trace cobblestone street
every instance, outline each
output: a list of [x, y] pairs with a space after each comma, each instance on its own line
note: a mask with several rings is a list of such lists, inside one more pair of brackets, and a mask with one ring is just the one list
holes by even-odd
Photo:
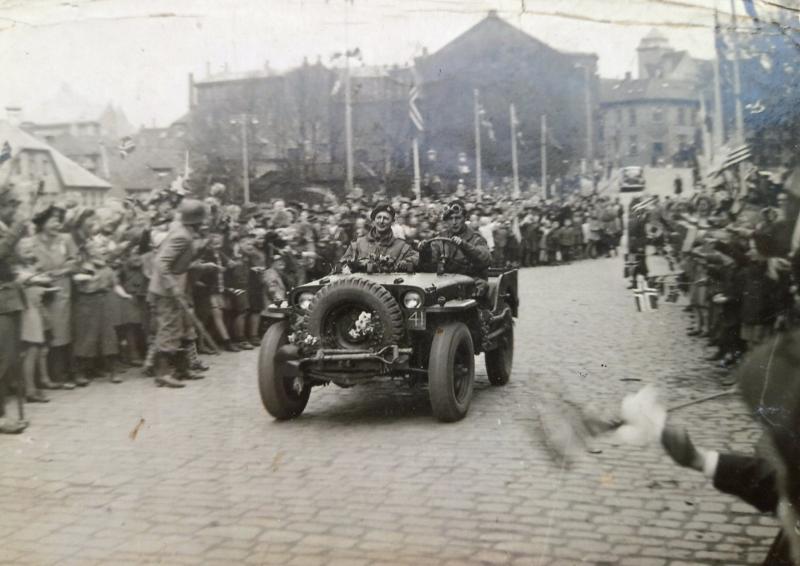
[[[293, 565], [462, 564], [618, 564], [636, 566], [694, 564], [759, 564], [776, 532], [775, 522], [733, 498], [716, 492], [702, 475], [676, 467], [658, 447], [639, 449], [598, 443], [568, 469], [557, 466], [549, 455], [535, 410], [542, 391], [563, 391], [569, 399], [615, 409], [624, 395], [652, 382], [660, 386], [670, 406], [723, 391], [724, 375], [703, 359], [708, 353], [701, 342], [686, 336], [687, 318], [680, 304], [663, 304], [656, 312], [638, 313], [622, 278], [622, 258], [520, 271], [521, 315], [517, 323], [514, 374], [508, 387], [491, 388], [480, 362], [474, 401], [466, 420], [447, 426], [432, 419], [426, 389], [410, 389], [400, 381], [344, 390], [333, 386], [313, 391], [307, 411], [297, 420], [277, 424], [263, 410], [256, 386], [256, 351], [205, 359], [213, 366], [206, 379], [181, 390], [162, 390], [132, 370], [120, 386], [99, 382], [75, 392], [53, 392], [50, 405], [27, 405], [32, 426], [21, 436], [0, 438], [0, 562], [7, 564], [289, 564]], [[675, 414], [702, 447], [749, 451], [758, 434], [736, 395], [683, 409]]]

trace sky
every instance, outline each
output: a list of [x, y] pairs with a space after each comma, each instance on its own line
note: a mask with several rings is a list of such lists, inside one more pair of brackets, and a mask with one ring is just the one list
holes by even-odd
[[208, 72], [254, 70], [268, 66], [278, 72], [300, 65], [305, 55], [313, 63], [319, 56], [326, 65], [333, 52], [359, 47], [366, 64], [406, 64], [426, 48], [432, 53], [477, 23], [493, 8], [509, 22], [558, 50], [597, 53], [600, 76], [622, 78], [627, 70], [635, 73], [637, 44], [650, 29], [657, 26], [675, 48], [688, 50], [694, 57], [713, 57], [713, 13], [715, 6], [730, 11], [730, 0], [0, 0], [0, 119], [7, 105], [22, 106], [24, 118], [36, 120], [35, 114], [65, 84], [82, 97], [95, 104], [119, 104], [134, 125], [166, 125], [188, 110], [188, 73], [201, 79]]

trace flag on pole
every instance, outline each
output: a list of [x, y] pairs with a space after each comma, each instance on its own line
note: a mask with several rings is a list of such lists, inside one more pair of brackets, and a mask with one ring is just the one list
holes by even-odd
[[118, 148], [121, 158], [124, 159], [134, 151], [136, 147], [134, 140], [131, 136], [124, 136], [120, 141]]
[[12, 158], [12, 150], [10, 145], [8, 141], [5, 141], [2, 146], [0, 150], [0, 165]]
[[420, 88], [416, 81], [411, 87], [409, 94], [409, 115], [411, 120], [418, 132], [424, 131], [424, 120], [417, 104], [417, 102], [420, 96]]

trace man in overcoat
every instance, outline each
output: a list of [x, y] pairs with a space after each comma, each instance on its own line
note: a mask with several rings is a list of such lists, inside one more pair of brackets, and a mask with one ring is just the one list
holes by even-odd
[[178, 206], [179, 219], [171, 228], [163, 242], [159, 246], [153, 261], [153, 271], [148, 290], [150, 295], [157, 326], [155, 341], [157, 351], [169, 364], [173, 369], [172, 375], [163, 375], [160, 371], [156, 378], [157, 385], [177, 388], [185, 386], [181, 380], [194, 378], [189, 369], [188, 347], [196, 338], [190, 302], [188, 296], [187, 275], [195, 256], [193, 242], [197, 235], [197, 230], [207, 216], [203, 202], [187, 198]]

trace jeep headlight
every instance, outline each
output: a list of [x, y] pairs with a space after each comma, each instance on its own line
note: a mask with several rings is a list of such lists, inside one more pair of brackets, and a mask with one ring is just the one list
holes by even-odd
[[422, 297], [418, 292], [412, 291], [408, 291], [403, 297], [403, 304], [406, 309], [415, 309], [421, 306], [423, 302]]
[[297, 302], [298, 307], [302, 310], [308, 310], [314, 297], [314, 294], [309, 292], [304, 292], [299, 295]]

